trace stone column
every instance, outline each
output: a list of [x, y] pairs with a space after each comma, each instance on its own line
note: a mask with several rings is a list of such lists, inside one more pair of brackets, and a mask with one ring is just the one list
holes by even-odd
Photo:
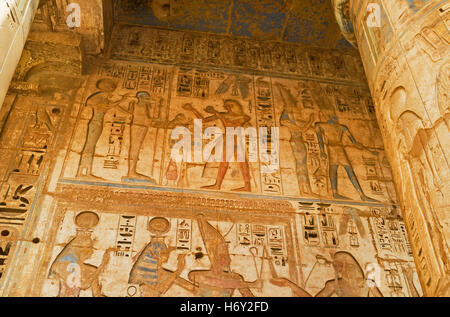
[[5, 1], [0, 1], [0, 105], [2, 105], [17, 64], [19, 62], [26, 39], [39, 2], [39, 0], [7, 0]]
[[335, 9], [336, 17], [346, 38], [359, 49], [376, 108], [377, 117], [383, 136], [386, 150], [393, 170], [396, 187], [406, 223], [422, 287], [426, 296], [450, 296], [450, 259], [449, 255], [450, 233], [450, 173], [449, 169], [450, 153], [450, 32], [450, 2], [439, 0], [332, 0]]

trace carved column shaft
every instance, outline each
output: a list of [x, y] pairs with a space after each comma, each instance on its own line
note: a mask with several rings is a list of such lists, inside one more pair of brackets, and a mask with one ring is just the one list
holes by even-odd
[[39, 2], [39, 0], [25, 1], [27, 0], [17, 1], [6, 0], [8, 1], [0, 1], [0, 106], [2, 105], [17, 64], [19, 62], [26, 39]]
[[417, 1], [397, 0], [333, 0], [337, 19], [344, 34], [353, 44], [357, 43], [361, 55], [376, 108], [378, 121], [383, 135], [385, 145], [394, 173], [397, 190], [407, 225], [418, 271], [425, 295], [430, 296], [450, 295], [450, 259], [449, 255], [450, 231], [449, 225], [450, 217], [449, 195], [450, 187], [450, 172], [449, 168], [450, 152], [449, 118], [450, 114], [450, 33], [450, 5], [448, 1], [428, 0]]

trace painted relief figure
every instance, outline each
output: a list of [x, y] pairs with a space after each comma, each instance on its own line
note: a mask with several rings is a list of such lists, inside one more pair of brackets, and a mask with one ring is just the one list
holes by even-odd
[[154, 127], [158, 125], [160, 118], [162, 103], [155, 104], [148, 92], [144, 91], [140, 91], [136, 93], [137, 102], [130, 102], [130, 111], [132, 114], [131, 128], [130, 143], [128, 165], [128, 171], [127, 176], [123, 178], [124, 181], [135, 180], [143, 180], [152, 183], [156, 182], [150, 177], [137, 172], [137, 164], [139, 160], [139, 156], [144, 140], [149, 129], [149, 127]]
[[[339, 251], [334, 254], [332, 263], [333, 269], [334, 267], [335, 278], [327, 281], [324, 287], [313, 297], [331, 297], [334, 295], [340, 297], [383, 297], [383, 296], [379, 289], [374, 284], [368, 282], [361, 267], [354, 257], [350, 253], [343, 251]], [[312, 297], [309, 293], [301, 287], [294, 283], [286, 279], [272, 278], [271, 281], [274, 285], [283, 286], [287, 286], [291, 288], [294, 295], [300, 297]]]
[[[333, 196], [334, 198], [339, 199], [349, 200], [351, 199], [338, 193], [338, 170], [339, 166], [343, 166], [351, 182], [363, 201], [375, 202], [376, 200], [365, 195], [351, 164], [343, 143], [345, 135], [359, 150], [366, 150], [375, 155], [379, 153], [371, 151], [357, 141], [351, 133], [347, 126], [340, 124], [336, 116], [332, 116], [328, 122], [319, 122], [315, 124], [317, 134], [322, 158], [324, 159], [328, 158], [329, 166], [329, 174]], [[325, 151], [325, 145], [327, 144], [328, 156]]]
[[[122, 96], [120, 100], [115, 100], [117, 97], [116, 92], [117, 84], [114, 80], [106, 78], [107, 79], [100, 79], [96, 85], [99, 90], [88, 97], [86, 101], [83, 113], [89, 113], [90, 119], [88, 124], [86, 140], [81, 153], [80, 161], [77, 173], [77, 177], [93, 179], [102, 179], [92, 173], [93, 162], [97, 143], [103, 131], [103, 123], [106, 112], [123, 101], [130, 96]], [[127, 110], [121, 109], [127, 112]]]
[[356, 260], [350, 253], [343, 251], [339, 251], [334, 254], [333, 261], [333, 265], [335, 272], [335, 279], [327, 281], [324, 288], [319, 293], [314, 296], [317, 297], [329, 297], [333, 295], [340, 297], [383, 297], [383, 296], [379, 289], [373, 283], [369, 283], [366, 279], [363, 270]]
[[110, 260], [110, 253], [114, 249], [107, 249], [104, 254], [102, 262], [98, 267], [85, 262], [91, 258], [94, 252], [94, 241], [92, 237], [92, 229], [98, 224], [99, 220], [98, 215], [92, 212], [82, 212], [76, 216], [75, 221], [77, 228], [76, 236], [67, 244], [54, 261], [50, 269], [49, 278], [54, 279], [56, 278], [59, 282], [59, 291], [58, 296], [63, 297], [76, 297], [80, 296], [80, 292], [91, 289], [93, 297], [103, 296], [99, 277], [103, 272]]
[[[166, 170], [166, 178], [169, 184], [172, 185], [181, 187], [183, 185], [183, 181], [189, 187], [188, 170], [188, 162], [182, 162], [177, 164], [174, 160], [171, 159]], [[178, 113], [173, 120], [170, 120], [167, 125], [167, 129], [171, 130], [179, 126], [189, 128], [192, 134], [193, 126], [193, 120], [189, 117], [188, 117], [183, 113]], [[199, 113], [189, 103], [183, 106], [184, 109], [189, 110], [195, 113]]]
[[284, 107], [280, 120], [280, 125], [288, 127], [291, 134], [290, 144], [296, 161], [296, 172], [300, 193], [310, 195], [314, 194], [311, 188], [307, 162], [307, 148], [303, 139], [303, 135], [312, 125], [314, 119], [314, 115], [311, 115], [308, 122], [303, 121], [303, 117], [301, 111], [298, 107], [295, 99], [287, 88], [278, 83], [277, 86], [280, 92], [283, 101]]
[[[242, 106], [238, 101], [229, 99], [224, 101], [225, 112], [219, 112], [212, 106], [206, 107], [205, 112], [212, 114], [211, 116], [204, 118], [197, 110], [193, 113], [204, 122], [209, 122], [219, 120], [222, 122], [224, 128], [231, 128], [244, 127], [251, 119], [244, 111]], [[226, 151], [224, 151], [224, 156], [223, 161], [219, 163], [219, 168], [215, 183], [213, 185], [203, 186], [204, 189], [213, 189], [220, 190], [230, 163], [226, 159]], [[251, 191], [251, 185], [250, 170], [247, 157], [246, 157], [244, 162], [239, 162], [240, 168], [244, 182], [244, 186], [240, 188], [234, 189], [234, 191], [249, 192]], [[186, 107], [190, 105], [185, 105], [185, 109], [193, 111], [196, 110], [191, 107]]]
[[231, 259], [226, 241], [217, 229], [210, 224], [205, 218], [205, 216], [200, 214], [197, 219], [200, 231], [211, 265], [211, 270], [198, 270], [190, 271], [188, 275], [189, 280], [196, 286], [197, 290], [196, 292], [202, 296], [211, 297], [230, 297], [236, 289], [245, 297], [252, 297], [254, 296], [250, 288], [262, 288], [262, 281], [250, 282], [246, 282], [243, 276], [232, 271], [230, 267]]
[[129, 283], [140, 285], [141, 296], [146, 297], [158, 297], [166, 293], [178, 278], [185, 265], [185, 258], [186, 254], [179, 254], [178, 257], [177, 269], [173, 272], [162, 267], [169, 259], [170, 255], [177, 247], [167, 246], [162, 235], [168, 232], [170, 228], [170, 224], [167, 219], [160, 217], [151, 219], [148, 225], [148, 229], [153, 235], [151, 240], [138, 256], [129, 276]]

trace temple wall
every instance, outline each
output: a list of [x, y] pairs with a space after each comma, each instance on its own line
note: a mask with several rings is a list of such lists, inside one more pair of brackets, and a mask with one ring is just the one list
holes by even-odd
[[[81, 38], [75, 34], [31, 35], [9, 91], [0, 143], [2, 183], [0, 189], [0, 294], [8, 296], [421, 296], [421, 290], [376, 116], [358, 53], [197, 33], [116, 24], [106, 57], [83, 56]], [[279, 169], [266, 172], [262, 160], [228, 163], [197, 161], [175, 162], [171, 157], [173, 128], [184, 126], [193, 134], [194, 119], [203, 118], [203, 129], [214, 127], [224, 130], [231, 126], [279, 128]], [[275, 149], [274, 134], [267, 141], [269, 149]], [[204, 140], [202, 150], [210, 140]]]

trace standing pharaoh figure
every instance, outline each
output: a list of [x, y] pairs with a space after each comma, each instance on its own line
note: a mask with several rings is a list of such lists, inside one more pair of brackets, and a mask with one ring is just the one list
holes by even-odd
[[[242, 106], [238, 101], [229, 99], [224, 101], [224, 107], [227, 112], [219, 112], [212, 106], [206, 107], [205, 112], [212, 114], [211, 116], [205, 118], [189, 104], [184, 105], [184, 109], [192, 111], [198, 118], [203, 120], [203, 122], [208, 122], [220, 120], [225, 128], [235, 128], [244, 127], [251, 119], [244, 111]], [[227, 155], [225, 150], [223, 153], [223, 159], [220, 163], [218, 173], [216, 178], [216, 182], [212, 185], [203, 186], [202, 188], [220, 190], [229, 166], [229, 162], [227, 160]], [[245, 162], [239, 162], [240, 169], [244, 180], [244, 186], [240, 188], [234, 189], [234, 191], [251, 192], [251, 182], [250, 171], [247, 157], [245, 157]], [[236, 144], [235, 146], [234, 151], [236, 150]]]
[[121, 103], [129, 97], [128, 95], [122, 96], [118, 101], [116, 92], [117, 84], [114, 80], [107, 78], [98, 80], [96, 86], [99, 90], [88, 97], [85, 103], [85, 108], [83, 109], [83, 113], [87, 113], [90, 117], [87, 129], [87, 136], [81, 154], [80, 161], [77, 173], [77, 178], [103, 179], [94, 175], [92, 170], [96, 146], [99, 140], [103, 130], [104, 118], [107, 111]]
[[[338, 193], [338, 167], [343, 165], [351, 182], [360, 195], [361, 200], [375, 202], [376, 200], [366, 196], [364, 193], [351, 164], [343, 144], [344, 136], [347, 136], [349, 139], [358, 149], [370, 151], [373, 155], [377, 155], [378, 153], [367, 149], [364, 145], [356, 141], [347, 126], [340, 124], [336, 116], [332, 116], [328, 122], [319, 122], [315, 124], [321, 152], [322, 158], [326, 159], [328, 157], [329, 161], [329, 174], [333, 196], [334, 198], [339, 199], [349, 200], [351, 199]], [[325, 143], [328, 148], [328, 156], [325, 152]]]
[[312, 195], [314, 194], [311, 187], [307, 163], [308, 159], [307, 154], [307, 148], [303, 139], [303, 135], [312, 125], [315, 116], [311, 115], [308, 122], [303, 121], [303, 116], [302, 112], [298, 107], [295, 99], [287, 88], [280, 84], [276, 84], [279, 90], [284, 104], [284, 108], [280, 120], [280, 125], [288, 128], [291, 135], [290, 143], [292, 151], [294, 155], [296, 163], [296, 171], [299, 188], [301, 194]]
[[128, 172], [124, 180], [141, 180], [155, 183], [154, 179], [150, 177], [137, 172], [137, 164], [139, 160], [139, 155], [143, 145], [144, 140], [150, 127], [157, 126], [160, 118], [161, 103], [157, 105], [152, 102], [149, 92], [141, 91], [136, 94], [137, 102], [131, 102], [129, 112], [132, 113], [129, 154], [128, 165]]

